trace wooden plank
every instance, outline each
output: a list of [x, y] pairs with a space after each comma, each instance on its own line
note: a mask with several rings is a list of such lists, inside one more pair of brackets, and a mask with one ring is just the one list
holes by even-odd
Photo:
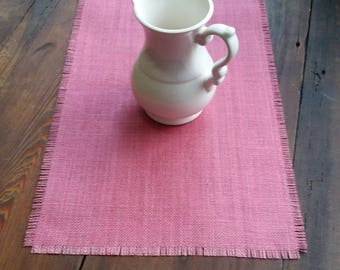
[[272, 270], [281, 269], [281, 260], [271, 260], [249, 259], [226, 257], [195, 257], [191, 256], [185, 257], [125, 257], [91, 256], [87, 256], [82, 270], [102, 269], [111, 270], [132, 270], [136, 269], [141, 270], [197, 270], [208, 270], [206, 269], [223, 270], [227, 269], [230, 270], [238, 269], [251, 270], [264, 270], [268, 269]]
[[280, 1], [270, 0], [266, 0], [266, 5], [267, 9], [274, 55], [282, 99], [285, 111], [286, 122], [291, 152], [293, 153], [294, 149], [298, 116], [299, 109], [300, 95], [302, 84], [304, 66], [306, 49], [306, 40], [308, 31], [310, 14], [311, 0], [302, 0], [298, 1], [290, 0]]
[[[305, 56], [305, 47], [309, 24], [310, 6], [310, 0], [296, 1], [291, 0], [281, 1], [267, 0], [267, 9], [271, 31], [271, 35], [276, 62], [281, 93], [286, 116], [287, 127], [292, 153], [294, 152], [296, 130], [302, 82]], [[227, 269], [272, 270], [281, 269], [283, 265], [283, 261], [279, 260], [267, 260], [243, 259], [226, 257], [222, 258], [196, 257], [190, 257], [184, 258], [180, 257], [160, 258], [120, 257], [107, 257], [87, 256], [84, 265], [83, 269], [146, 269], [150, 270], [163, 269]]]
[[308, 253], [298, 262], [285, 261], [283, 269], [315, 270], [320, 269], [340, 269], [340, 198], [339, 194], [340, 188], [340, 91], [340, 57], [339, 53], [340, 39], [340, 11], [339, 1], [335, 0], [324, 1], [320, 0], [314, 0], [311, 17], [306, 66], [305, 70], [298, 132], [297, 136], [295, 166], [298, 186], [307, 233], [308, 247]]
[[[23, 241], [39, 171], [51, 117], [53, 111], [58, 83], [62, 69], [69, 36], [77, 2], [73, 0], [36, 0], [17, 26], [7, 28], [13, 32], [8, 32], [0, 47], [0, 55], [6, 55], [0, 59], [0, 106], [1, 110], [0, 119], [0, 180], [0, 222], [2, 230], [0, 237], [0, 269], [79, 269], [83, 256], [64, 256], [30, 255], [30, 248], [22, 248]], [[10, 0], [6, 0], [0, 6], [11, 6]], [[2, 10], [0, 14], [7, 14]]]
[[4, 1], [0, 1], [0, 46], [8, 37], [20, 23], [23, 18], [33, 4], [35, 0], [24, 1], [22, 0], [11, 0], [13, 1], [6, 0], [2, 0]]

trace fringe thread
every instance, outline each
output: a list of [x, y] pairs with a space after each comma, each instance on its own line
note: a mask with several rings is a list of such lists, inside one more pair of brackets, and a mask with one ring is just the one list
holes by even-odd
[[290, 199], [293, 214], [295, 230], [298, 243], [298, 248], [300, 252], [307, 252], [307, 246], [303, 218], [302, 218], [297, 189], [296, 188], [295, 175], [293, 170], [288, 138], [286, 129], [284, 112], [281, 97], [274, 58], [272, 50], [272, 45], [269, 26], [266, 8], [264, 0], [259, 0], [259, 4], [261, 13], [262, 27], [264, 34], [265, 46], [268, 64], [268, 68], [270, 73], [271, 80], [274, 98], [274, 105], [276, 113], [276, 117], [279, 123], [279, 131], [283, 153], [285, 170], [287, 175], [287, 183]]
[[56, 142], [61, 113], [67, 88], [69, 77], [72, 67], [73, 57], [75, 50], [77, 37], [79, 32], [81, 21], [82, 12], [85, 0], [79, 0], [76, 13], [74, 20], [64, 66], [57, 96], [57, 100], [49, 132], [48, 139], [45, 149], [44, 156], [40, 170], [40, 173], [37, 185], [31, 213], [28, 223], [24, 241], [24, 246], [32, 246], [33, 244], [40, 214], [45, 190], [50, 169], [51, 169], [51, 161], [53, 152]]
[[59, 246], [35, 246], [31, 249], [33, 253], [61, 254], [84, 255], [107, 255], [130, 256], [224, 256], [256, 258], [271, 259], [298, 259], [300, 255], [298, 250], [293, 251], [281, 250], [258, 250], [230, 248], [193, 247], [151, 247], [147, 248], [139, 247], [81, 247]]

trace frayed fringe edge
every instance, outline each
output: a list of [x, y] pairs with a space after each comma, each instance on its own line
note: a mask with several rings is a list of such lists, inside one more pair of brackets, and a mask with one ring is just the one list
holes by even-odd
[[46, 146], [44, 156], [40, 170], [40, 173], [37, 186], [32, 208], [31, 214], [29, 219], [24, 242], [24, 246], [32, 246], [34, 239], [37, 225], [40, 214], [48, 176], [51, 166], [52, 155], [56, 142], [61, 113], [67, 88], [69, 77], [72, 67], [73, 60], [76, 44], [76, 42], [80, 27], [83, 8], [85, 0], [79, 0], [76, 13], [74, 20], [64, 66], [59, 87], [56, 106], [53, 116]]
[[307, 245], [304, 224], [302, 216], [296, 187], [295, 176], [292, 166], [291, 155], [290, 156], [289, 143], [286, 128], [285, 122], [285, 118], [277, 76], [274, 58], [273, 56], [271, 39], [269, 26], [267, 17], [267, 13], [265, 5], [264, 0], [258, 0], [260, 5], [262, 24], [262, 29], [264, 33], [265, 41], [265, 46], [268, 64], [274, 96], [274, 102], [276, 113], [276, 117], [279, 123], [279, 131], [281, 142], [284, 159], [284, 163], [285, 169], [287, 176], [287, 184], [289, 192], [292, 209], [294, 217], [294, 223], [296, 235], [298, 242], [298, 247], [300, 252], [307, 252]]
[[277, 251], [265, 250], [261, 250], [222, 248], [198, 247], [154, 247], [150, 248], [134, 247], [80, 247], [58, 246], [34, 246], [32, 249], [32, 253], [56, 254], [91, 255], [108, 255], [131, 256], [208, 256], [224, 256], [256, 258], [271, 259], [296, 259], [300, 258], [299, 251], [293, 251], [281, 250]]

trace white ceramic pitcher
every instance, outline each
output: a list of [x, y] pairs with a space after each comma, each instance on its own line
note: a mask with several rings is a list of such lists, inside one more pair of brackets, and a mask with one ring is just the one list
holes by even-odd
[[[214, 8], [212, 0], [133, 0], [134, 13], [139, 22], [143, 25], [145, 33], [145, 44], [134, 66], [132, 74], [132, 88], [137, 101], [150, 117], [158, 122], [169, 125], [180, 125], [191, 121], [198, 117], [204, 108], [211, 100], [215, 92], [216, 86], [222, 82], [227, 72], [227, 65], [238, 52], [238, 40], [233, 27], [217, 23], [207, 27], [205, 25], [212, 16]], [[204, 45], [211, 41], [213, 35], [220, 36], [227, 46], [229, 52], [225, 57], [214, 63]]]

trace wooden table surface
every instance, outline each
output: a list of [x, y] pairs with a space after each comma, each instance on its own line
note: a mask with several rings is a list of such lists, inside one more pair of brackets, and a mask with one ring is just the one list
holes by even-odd
[[31, 269], [136, 269], [141, 270], [204, 269], [311, 270], [316, 269], [335, 270], [340, 269], [340, 92], [340, 66], [339, 57], [340, 41], [340, 0], [266, 0], [274, 52], [296, 176], [298, 189], [307, 233], [308, 251], [300, 260], [274, 260], [244, 259], [228, 257], [135, 257], [97, 256], [30, 255], [30, 249], [22, 247], [23, 239], [39, 173], [39, 168], [43, 155], [68, 41], [78, 0], [0, 0], [0, 270]]

